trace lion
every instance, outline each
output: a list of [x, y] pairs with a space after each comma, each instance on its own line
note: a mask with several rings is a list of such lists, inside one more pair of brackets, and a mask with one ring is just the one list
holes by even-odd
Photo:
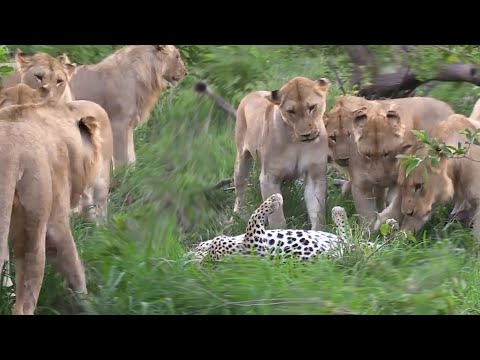
[[[346, 196], [351, 190], [353, 180], [355, 177], [356, 189], [364, 188], [369, 200], [362, 200], [362, 192], [355, 191], [354, 200], [357, 209], [366, 209], [362, 215], [368, 221], [372, 221], [374, 209], [383, 210], [386, 195], [383, 187], [358, 183], [364, 181], [363, 158], [358, 152], [357, 145], [353, 136], [353, 121], [355, 111], [364, 106], [375, 104], [387, 108], [393, 104], [402, 107], [407, 107], [415, 119], [424, 119], [425, 122], [429, 123], [439, 117], [446, 117], [454, 113], [452, 108], [445, 102], [429, 97], [415, 97], [372, 101], [361, 97], [346, 95], [337, 98], [334, 106], [325, 117], [325, 125], [329, 139], [329, 145], [330, 155], [335, 165], [348, 174], [349, 180], [342, 186], [342, 195]], [[391, 189], [388, 193], [390, 199], [394, 195]], [[361, 203], [369, 201], [369, 206], [365, 207]]]
[[70, 84], [75, 100], [89, 100], [101, 105], [107, 112], [109, 116], [113, 133], [114, 153], [114, 165], [118, 166], [135, 162], [136, 158], [134, 146], [133, 131], [137, 126], [146, 122], [154, 106], [162, 94], [165, 80], [174, 88], [188, 73], [177, 47], [171, 45], [132, 45], [121, 48], [97, 64], [78, 66]]
[[352, 133], [356, 146], [355, 159], [352, 163], [355, 174], [352, 181], [352, 193], [357, 211], [364, 222], [372, 228], [377, 214], [377, 210], [383, 210], [385, 206], [385, 192], [387, 188], [392, 199], [395, 195], [399, 165], [397, 155], [405, 153], [417, 139], [411, 130], [429, 130], [454, 112], [449, 105], [432, 98], [416, 99], [411, 97], [410, 101], [389, 101], [381, 103], [380, 101], [371, 102], [362, 106], [353, 112]]
[[[407, 177], [405, 167], [401, 167], [398, 178], [399, 192], [392, 203], [379, 215], [376, 226], [378, 226], [391, 216], [400, 221], [402, 229], [406, 231], [419, 231], [431, 218], [436, 208], [440, 205], [453, 201], [457, 204], [464, 203], [468, 212], [473, 216], [473, 234], [476, 240], [480, 241], [480, 219], [479, 215], [480, 187], [478, 180], [480, 176], [480, 147], [472, 144], [465, 156], [449, 159], [441, 155], [438, 167], [429, 160], [423, 160]], [[457, 147], [459, 142], [463, 143], [467, 140], [465, 135], [459, 133], [465, 129], [474, 132], [477, 128], [466, 116], [454, 114], [438, 124], [428, 132], [431, 137], [450, 146]], [[422, 157], [428, 154], [429, 148], [418, 141], [406, 154]]]
[[[245, 197], [252, 160], [261, 166], [260, 184], [262, 196], [264, 200], [274, 193], [280, 193], [281, 181], [304, 178], [305, 199], [312, 230], [323, 230], [325, 219], [327, 157], [328, 153], [327, 136], [323, 121], [330, 81], [325, 78], [314, 80], [303, 77], [295, 77], [283, 85], [278, 91], [255, 91], [245, 96], [241, 101], [237, 110], [235, 134], [236, 152], [234, 179], [236, 197], [234, 212], [238, 213], [244, 207]], [[269, 223], [273, 228], [286, 227], [286, 222], [282, 207], [269, 216]]]
[[2, 172], [0, 179], [0, 269], [8, 258], [8, 238], [13, 244], [16, 273], [16, 300], [11, 314], [23, 315], [34, 315], [38, 298], [43, 279], [46, 256], [56, 265], [67, 281], [69, 287], [73, 292], [87, 293], [85, 271], [77, 250], [70, 228], [70, 209], [76, 206], [85, 190], [94, 181], [101, 158], [101, 138], [99, 132], [99, 124], [94, 114], [85, 114], [71, 103], [63, 107], [55, 108], [48, 104], [13, 105], [0, 110], [0, 137], [6, 141], [0, 141], [0, 165]]
[[11, 76], [9, 83], [12, 87], [17, 84], [11, 84], [16, 77], [16, 71], [20, 76], [20, 82], [29, 86], [34, 89], [42, 89], [48, 91], [51, 97], [58, 100], [58, 102], [65, 103], [73, 100], [69, 82], [76, 68], [75, 64], [70, 63], [69, 58], [64, 54], [56, 58], [42, 52], [29, 56], [24, 53], [18, 48], [15, 56], [16, 64], [16, 69]]
[[[82, 213], [88, 220], [97, 222], [97, 224], [104, 223], [107, 217], [108, 196], [109, 192], [113, 153], [113, 139], [112, 132], [108, 115], [105, 110], [98, 105], [92, 102], [79, 100], [68, 103], [80, 112], [87, 114], [93, 114], [100, 125], [100, 135], [102, 139], [102, 162], [92, 187], [88, 188], [77, 207], [71, 210], [75, 213]], [[42, 87], [36, 90], [24, 84], [18, 84], [12, 87], [0, 90], [0, 109], [10, 105], [32, 104], [47, 103], [53, 106], [63, 103], [58, 97], [62, 98], [62, 94], [58, 93], [54, 94]]]

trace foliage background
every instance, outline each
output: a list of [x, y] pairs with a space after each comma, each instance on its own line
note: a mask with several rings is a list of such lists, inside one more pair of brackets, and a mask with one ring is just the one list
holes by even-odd
[[[447, 221], [448, 207], [440, 209], [428, 227], [410, 244], [397, 243], [367, 258], [365, 254], [354, 254], [340, 261], [320, 260], [312, 264], [274, 263], [253, 259], [234, 259], [220, 265], [199, 267], [187, 261], [184, 254], [192, 244], [209, 239], [220, 233], [238, 234], [243, 232], [248, 213], [229, 226], [222, 225], [232, 212], [234, 192], [210, 188], [220, 181], [232, 177], [235, 152], [233, 141], [234, 124], [207, 99], [194, 94], [192, 87], [197, 80], [203, 79], [236, 107], [246, 92], [258, 89], [276, 89], [293, 76], [328, 77], [333, 83], [327, 106], [332, 107], [335, 96], [342, 95], [339, 80], [347, 92], [351, 66], [341, 46], [234, 46], [182, 45], [181, 49], [191, 75], [176, 89], [167, 91], [157, 105], [148, 123], [136, 131], [137, 165], [123, 169], [114, 175], [109, 207], [109, 223], [101, 228], [76, 218], [72, 219], [74, 235], [87, 269], [89, 295], [83, 299], [74, 298], [66, 289], [60, 276], [48, 265], [38, 309], [39, 314], [341, 314], [478, 314], [480, 270], [478, 259], [471, 251], [472, 239], [470, 230], [457, 223]], [[53, 55], [67, 53], [72, 61], [81, 64], [96, 63], [122, 45], [9, 45], [6, 50], [13, 51], [18, 47], [27, 52], [45, 51]], [[456, 112], [468, 115], [480, 94], [478, 87], [463, 83], [444, 83], [418, 89], [417, 95], [427, 94], [450, 103]], [[284, 191], [288, 226], [308, 228], [302, 188], [295, 184], [286, 184]], [[356, 234], [360, 238], [351, 198], [342, 198], [331, 179], [342, 176], [330, 168], [328, 206], [341, 205], [347, 209]], [[412, 62], [427, 74], [441, 59], [437, 48], [424, 46]], [[248, 211], [252, 211], [261, 201], [258, 183], [258, 171], [254, 169], [248, 194]], [[0, 314], [7, 314], [11, 305], [7, 289], [0, 289]], [[387, 69], [391, 64], [387, 47], [374, 46], [379, 55]], [[478, 59], [477, 48], [460, 47], [472, 59]], [[333, 231], [329, 217], [329, 229]]]

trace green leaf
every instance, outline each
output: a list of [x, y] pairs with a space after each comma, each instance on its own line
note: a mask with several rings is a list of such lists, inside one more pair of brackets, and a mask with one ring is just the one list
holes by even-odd
[[422, 160], [423, 159], [416, 158], [414, 159], [412, 159], [412, 160], [408, 165], [406, 169], [406, 176], [410, 176], [408, 175], [419, 165]]
[[405, 234], [407, 235], [407, 239], [412, 242], [416, 242], [417, 240], [415, 236], [414, 236], [412, 232], [409, 231]]
[[411, 130], [411, 131], [416, 137], [420, 139], [420, 141], [423, 141], [427, 139], [427, 135], [425, 131], [423, 130]]
[[388, 235], [390, 233], [391, 229], [389, 225], [387, 224], [382, 224], [379, 229], [380, 233], [384, 236]]
[[440, 161], [440, 157], [438, 156], [432, 156], [431, 158], [431, 162], [432, 166], [438, 168]]
[[9, 66], [3, 65], [4, 66], [0, 66], [0, 73], [9, 73], [14, 70], [14, 68]]

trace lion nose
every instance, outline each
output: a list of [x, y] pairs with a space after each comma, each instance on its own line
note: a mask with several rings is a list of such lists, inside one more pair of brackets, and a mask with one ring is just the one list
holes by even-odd
[[302, 137], [306, 138], [310, 136], [313, 132], [313, 130], [311, 130], [307, 133], [305, 133], [301, 135]]

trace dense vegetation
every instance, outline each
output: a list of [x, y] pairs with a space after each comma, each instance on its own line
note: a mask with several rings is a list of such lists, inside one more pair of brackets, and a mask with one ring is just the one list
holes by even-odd
[[[211, 238], [220, 233], [238, 234], [244, 231], [245, 218], [237, 218], [232, 226], [224, 225], [233, 207], [234, 193], [228, 188], [213, 188], [219, 181], [232, 177], [234, 160], [233, 123], [206, 98], [199, 98], [191, 89], [196, 80], [204, 79], [236, 107], [246, 92], [256, 89], [275, 89], [293, 76], [328, 77], [333, 83], [327, 107], [332, 107], [335, 96], [354, 91], [349, 84], [352, 68], [341, 46], [181, 46], [190, 74], [178, 87], [165, 93], [146, 125], [136, 131], [137, 162], [134, 167], [121, 169], [114, 177], [109, 207], [109, 223], [102, 228], [74, 218], [71, 225], [87, 271], [89, 296], [79, 299], [70, 294], [59, 275], [48, 265], [38, 309], [39, 314], [79, 313], [98, 314], [324, 314], [345, 313], [368, 314], [478, 314], [480, 268], [477, 256], [472, 253], [471, 231], [460, 224], [446, 221], [449, 208], [441, 208], [428, 226], [409, 243], [395, 243], [372, 255], [357, 253], [338, 261], [320, 260], [312, 264], [274, 263], [257, 259], [235, 259], [220, 265], [197, 267], [184, 256], [191, 244]], [[447, 82], [417, 88], [417, 95], [427, 94], [448, 102], [459, 113], [468, 115], [480, 94], [480, 90], [472, 83]], [[9, 50], [19, 47], [28, 52], [45, 51], [55, 56], [65, 51], [72, 61], [83, 64], [99, 61], [119, 46], [43, 46], [13, 45]], [[284, 189], [288, 226], [308, 228], [302, 188], [295, 184], [287, 184]], [[331, 179], [341, 176], [330, 168], [328, 206], [341, 205], [347, 209], [352, 225], [360, 237], [351, 198], [342, 198]], [[438, 49], [425, 46], [423, 59], [413, 59], [419, 72], [427, 72], [436, 65]], [[258, 171], [254, 171], [248, 194], [248, 207], [251, 212], [261, 201], [258, 183]], [[476, 59], [476, 48], [452, 47], [451, 51], [469, 59]], [[0, 314], [8, 313], [10, 306], [6, 289], [0, 289]], [[374, 48], [381, 54], [386, 49]], [[442, 56], [441, 61], [454, 60]]]

